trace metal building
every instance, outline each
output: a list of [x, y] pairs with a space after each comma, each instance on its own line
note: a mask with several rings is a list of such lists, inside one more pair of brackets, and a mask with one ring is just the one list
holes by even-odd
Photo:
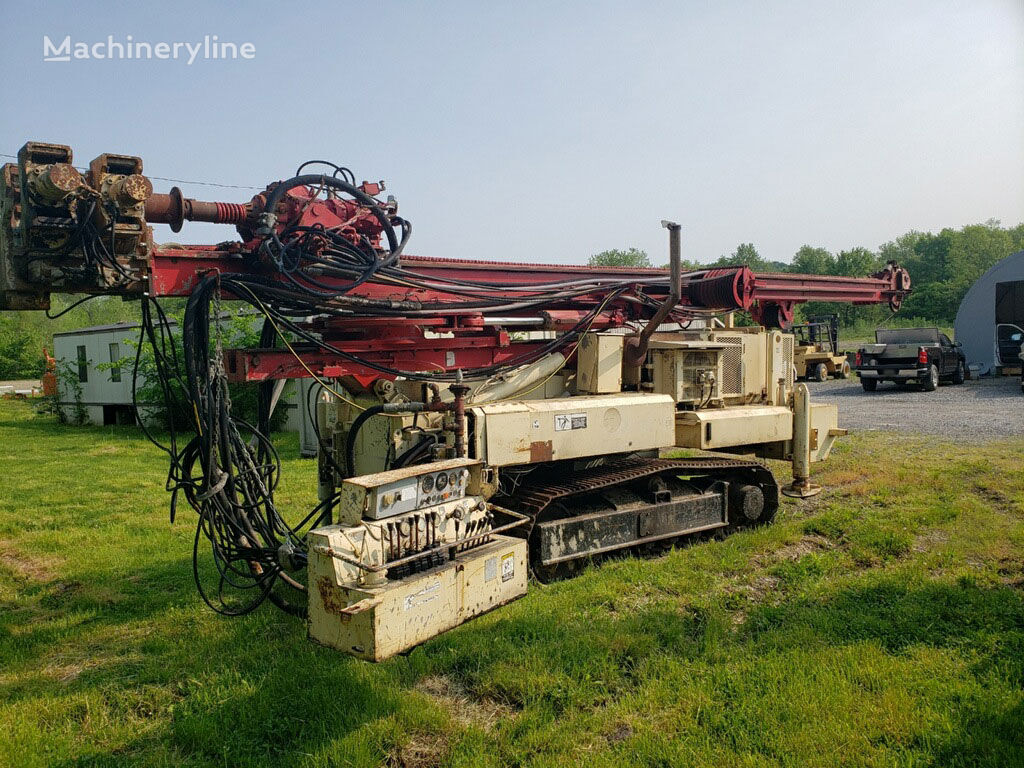
[[968, 364], [974, 372], [983, 374], [996, 372], [1001, 367], [1017, 368], [1021, 364], [1019, 358], [1020, 340], [1015, 338], [1017, 334], [1024, 334], [1024, 251], [1019, 251], [998, 262], [979, 278], [968, 291], [961, 303], [954, 324], [955, 339], [962, 344]]
[[[88, 423], [106, 425], [134, 423], [135, 419], [132, 403], [132, 365], [116, 366], [117, 362], [134, 356], [139, 337], [139, 325], [133, 322], [89, 327], [54, 334], [54, 354], [58, 367], [58, 390], [61, 410], [70, 421], [74, 422], [79, 404], [84, 408]], [[283, 430], [299, 432], [303, 455], [316, 455], [317, 440], [308, 415], [304, 399], [313, 381], [304, 380], [287, 380], [276, 407], [288, 410]]]

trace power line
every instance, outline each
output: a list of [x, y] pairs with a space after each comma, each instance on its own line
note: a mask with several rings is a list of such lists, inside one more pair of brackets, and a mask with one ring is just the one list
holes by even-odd
[[[159, 180], [174, 183], [206, 186], [233, 189], [263, 190], [265, 187], [242, 185], [236, 185], [219, 183], [202, 181], [185, 180], [163, 177], [146, 175], [149, 179]], [[0, 153], [0, 157], [8, 158], [16, 160], [18, 159], [17, 155], [4, 153]], [[82, 167], [76, 167], [76, 169], [83, 172], [88, 170]]]

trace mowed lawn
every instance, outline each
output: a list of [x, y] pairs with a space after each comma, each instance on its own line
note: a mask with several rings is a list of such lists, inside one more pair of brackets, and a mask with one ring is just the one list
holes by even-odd
[[[680, 549], [658, 559], [612, 561], [571, 581], [532, 587], [528, 596], [382, 665], [370, 665], [308, 643], [302, 623], [268, 606], [243, 619], [222, 619], [204, 607], [195, 593], [189, 568], [195, 513], [181, 508], [173, 526], [168, 519], [164, 456], [128, 428], [62, 428], [19, 401], [0, 401], [0, 766], [378, 766], [776, 766], [1008, 766], [1024, 764], [1024, 440], [961, 446], [952, 441], [874, 433], [847, 437], [816, 477], [828, 490], [813, 502], [786, 501], [774, 526]], [[298, 459], [295, 439], [285, 436], [282, 506], [299, 510], [313, 502], [315, 462]]]

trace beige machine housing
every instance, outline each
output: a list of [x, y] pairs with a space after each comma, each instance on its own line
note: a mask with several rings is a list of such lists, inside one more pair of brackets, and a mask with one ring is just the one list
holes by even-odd
[[[658, 333], [650, 345], [644, 372], [635, 377], [647, 391], [670, 394], [676, 403], [674, 446], [694, 449], [752, 453], [764, 457], [791, 459], [795, 420], [792, 402], [794, 384], [793, 361], [795, 342], [792, 335], [756, 327], [710, 329], [694, 332]], [[837, 426], [838, 413], [835, 406], [811, 404], [810, 461], [826, 459], [837, 435], [846, 433]]]
[[503, 402], [472, 407], [468, 411], [471, 456], [496, 467], [589, 457], [600, 455], [656, 450], [674, 445], [675, 401], [667, 394], [622, 393], [611, 395], [585, 395], [547, 400]]
[[648, 367], [651, 373], [651, 387], [654, 392], [669, 394], [677, 403], [694, 407], [706, 407], [712, 404], [722, 405], [723, 358], [726, 344], [700, 340], [663, 340], [651, 342]]
[[[414, 646], [473, 617], [526, 593], [526, 541], [492, 532], [495, 513], [482, 496], [482, 468], [479, 461], [455, 459], [354, 478], [344, 484], [340, 506], [342, 522], [310, 531], [308, 573], [309, 577], [308, 629], [311, 639], [365, 659], [379, 661]], [[439, 500], [436, 488], [438, 476], [460, 479], [452, 493]]]

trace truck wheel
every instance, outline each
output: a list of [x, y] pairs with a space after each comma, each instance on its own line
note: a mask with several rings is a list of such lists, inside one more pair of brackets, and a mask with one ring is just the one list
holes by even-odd
[[837, 374], [837, 378], [845, 379], [849, 379], [851, 375], [851, 369], [850, 365], [848, 361], [844, 361], [841, 366]]
[[937, 367], [934, 364], [929, 366], [927, 376], [921, 380], [921, 389], [928, 392], [935, 391], [939, 385], [939, 372]]
[[828, 379], [828, 366], [824, 363], [820, 363], [815, 366], [815, 372], [814, 381], [823, 382]]
[[966, 376], [965, 366], [963, 361], [959, 361], [956, 369], [952, 377], [952, 383], [955, 385], [960, 385], [964, 383]]
[[872, 392], [876, 391], [877, 387], [877, 379], [871, 378], [867, 378], [861, 377], [861, 383], [864, 391], [868, 392]]

